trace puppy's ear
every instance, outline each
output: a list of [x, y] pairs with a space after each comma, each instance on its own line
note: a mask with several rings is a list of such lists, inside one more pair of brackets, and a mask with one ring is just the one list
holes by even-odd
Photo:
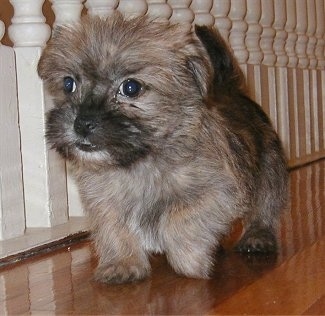
[[217, 30], [210, 27], [195, 25], [195, 31], [196, 35], [204, 46], [213, 68], [213, 89], [214, 93], [225, 93], [232, 94], [236, 91], [245, 92], [246, 88], [244, 76], [238, 64], [226, 42], [225, 42], [220, 34]]

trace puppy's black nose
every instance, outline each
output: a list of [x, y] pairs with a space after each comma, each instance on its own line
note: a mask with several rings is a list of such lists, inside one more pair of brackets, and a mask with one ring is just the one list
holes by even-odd
[[75, 120], [74, 124], [74, 128], [75, 132], [81, 136], [86, 137], [90, 135], [94, 130], [98, 124], [98, 122], [93, 116], [83, 115], [78, 115]]

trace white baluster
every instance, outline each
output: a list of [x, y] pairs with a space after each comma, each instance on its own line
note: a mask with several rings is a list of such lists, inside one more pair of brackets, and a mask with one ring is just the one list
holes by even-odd
[[315, 0], [307, 0], [307, 33], [308, 39], [306, 52], [309, 60], [309, 84], [310, 104], [311, 136], [310, 140], [311, 142], [312, 156], [319, 152], [320, 146], [320, 142], [319, 123], [318, 118], [319, 114], [318, 107], [319, 106], [318, 101], [319, 103], [317, 92], [317, 70], [316, 72], [317, 60], [315, 54], [316, 43], [317, 41], [315, 34], [316, 30], [316, 5]]
[[288, 67], [293, 68], [297, 67], [298, 59], [295, 49], [296, 39], [297, 41], [297, 35], [295, 31], [296, 27], [296, 0], [286, 0], [286, 10], [287, 16], [286, 20], [285, 29], [288, 35], [287, 38], [285, 45], [285, 50], [287, 54], [288, 58]]
[[277, 110], [278, 132], [281, 139], [284, 145], [286, 152], [287, 156], [290, 157], [290, 127], [288, 103], [288, 73], [286, 67], [288, 60], [284, 47], [287, 36], [287, 32], [285, 31], [286, 15], [286, 5], [285, 1], [281, 0], [274, 0], [274, 10], [275, 16], [273, 26], [276, 32], [275, 35], [273, 45], [274, 52], [276, 56], [276, 67], [275, 72], [276, 78], [276, 104]]
[[52, 3], [52, 8], [55, 15], [55, 21], [54, 26], [61, 24], [65, 24], [77, 21], [80, 19], [82, 8], [83, 10], [83, 6], [82, 4], [83, 0], [50, 0]]
[[215, 20], [215, 26], [218, 30], [224, 39], [228, 42], [230, 30], [232, 25], [232, 23], [229, 17], [228, 16], [230, 9], [230, 0], [220, 0], [216, 1], [213, 1], [213, 5], [211, 10], [211, 14], [214, 16]]
[[245, 41], [246, 46], [249, 53], [248, 63], [256, 65], [260, 64], [263, 58], [263, 55], [259, 45], [260, 37], [262, 32], [262, 28], [259, 22], [261, 15], [261, 0], [247, 0], [247, 8], [246, 21], [248, 25]]
[[4, 35], [5, 31], [5, 27], [4, 23], [0, 20], [0, 44], [1, 46], [1, 41]]
[[275, 66], [276, 57], [273, 50], [273, 40], [274, 42], [275, 31], [272, 27], [274, 19], [274, 0], [261, 0], [262, 12], [260, 23], [263, 28], [260, 41], [260, 46], [263, 53], [263, 58], [262, 62], [263, 64], [261, 77], [262, 97], [262, 106], [269, 115], [272, 122], [276, 130], [278, 126], [277, 118], [276, 95], [275, 70], [274, 64]]
[[301, 120], [300, 125], [304, 127], [300, 129], [300, 136], [301, 142], [304, 142], [304, 152], [301, 154], [304, 156], [311, 154], [311, 113], [310, 94], [309, 85], [310, 79], [309, 72], [307, 68], [309, 64], [309, 60], [306, 53], [308, 38], [306, 34], [308, 25], [307, 14], [307, 5], [306, 0], [296, 0], [296, 9], [297, 19], [296, 32], [298, 36], [296, 44], [296, 51], [298, 58], [298, 67], [303, 70], [297, 72], [297, 80], [300, 79], [302, 84], [300, 98], [298, 98], [298, 102], [300, 102], [300, 111], [304, 111], [298, 116]]
[[[324, 36], [325, 34], [325, 11], [324, 4], [325, 6], [324, 0], [316, 0], [316, 17], [317, 25], [315, 35], [317, 39], [315, 53], [317, 60], [317, 68], [320, 69], [324, 69], [325, 65], [325, 52], [324, 54], [325, 40]], [[325, 130], [325, 125], [324, 127], [324, 132]]]
[[118, 8], [118, 10], [124, 14], [126, 16], [130, 17], [139, 16], [143, 16], [147, 12], [148, 6], [145, 0], [131, 0], [133, 1], [127, 0], [120, 0]]
[[88, 14], [93, 16], [96, 15], [104, 18], [113, 14], [117, 7], [119, 2], [119, 0], [87, 0], [85, 4], [85, 6], [88, 10]]
[[304, 68], [297, 68], [296, 70], [297, 76], [297, 104], [298, 116], [297, 114], [299, 130], [298, 128], [299, 146], [299, 158], [303, 159], [311, 154], [311, 111], [310, 100], [309, 83], [310, 81], [309, 70]]
[[231, 5], [230, 9], [229, 16], [232, 21], [232, 26], [229, 37], [229, 42], [234, 52], [235, 57], [236, 57], [245, 75], [247, 71], [246, 63], [248, 59], [248, 52], [245, 45], [245, 37], [248, 26], [244, 18], [246, 14], [247, 10], [246, 5], [246, 1], [231, 0]]
[[[55, 14], [55, 21], [54, 26], [62, 24], [67, 24], [79, 21], [83, 7], [82, 3], [85, 0], [50, 0], [52, 3], [52, 8]], [[81, 205], [78, 190], [73, 180], [71, 175], [69, 166], [69, 162], [67, 162], [67, 184], [69, 216], [78, 216], [83, 215], [83, 209]]]
[[300, 128], [301, 129], [299, 121], [299, 109], [301, 105], [298, 101], [299, 94], [298, 90], [299, 90], [297, 79], [297, 69], [289, 67], [288, 70], [288, 81], [287, 85], [288, 93], [288, 103], [289, 115], [290, 127], [289, 125], [290, 131], [290, 151], [289, 164], [292, 165], [297, 164], [300, 158], [301, 144], [299, 132]]
[[14, 8], [15, 13], [12, 19], [12, 24], [9, 28], [9, 34], [11, 39], [14, 40], [14, 45], [17, 49], [17, 47], [31, 47], [44, 46], [50, 35], [50, 30], [49, 26], [45, 22], [45, 18], [42, 13], [42, 4], [45, 0], [10, 0], [10, 1]]
[[315, 69], [317, 65], [317, 60], [315, 54], [316, 42], [317, 40], [315, 35], [316, 29], [316, 7], [315, 0], [308, 0], [307, 3], [307, 30], [306, 34], [308, 37], [307, 47], [306, 51], [309, 61], [309, 66], [311, 69]]
[[171, 17], [170, 20], [172, 23], [180, 23], [187, 26], [190, 30], [191, 26], [191, 25], [194, 20], [194, 14], [192, 10], [189, 7], [192, 1], [193, 0], [168, 0], [168, 2], [172, 8], [173, 12]]
[[167, 4], [167, 0], [147, 0], [148, 5], [148, 9], [147, 14], [152, 17], [156, 19], [164, 21], [168, 21], [172, 14], [172, 10], [169, 4]]
[[27, 227], [38, 227], [51, 226], [67, 222], [67, 200], [65, 166], [63, 161], [59, 159], [54, 151], [48, 152], [44, 136], [45, 122], [45, 113], [51, 105], [51, 100], [46, 99], [43, 84], [37, 74], [37, 65], [42, 48], [50, 36], [50, 27], [44, 23], [45, 19], [42, 13], [42, 5], [45, 0], [10, 0], [15, 12], [9, 31], [10, 37], [14, 44], [16, 59], [19, 107], [19, 117], [21, 133], [21, 143], [23, 167], [25, 201], [26, 221]]
[[297, 94], [298, 96], [297, 87], [297, 73], [296, 68], [298, 60], [295, 50], [295, 46], [297, 38], [297, 34], [295, 33], [296, 23], [296, 0], [286, 0], [286, 20], [285, 29], [288, 35], [285, 45], [285, 50], [288, 57], [288, 80], [287, 84], [288, 102], [289, 113], [290, 143], [290, 155], [289, 159], [291, 164], [295, 164], [299, 158], [300, 154], [299, 127], [298, 122], [298, 107]]
[[262, 32], [262, 28], [259, 23], [261, 15], [261, 0], [247, 0], [247, 12], [245, 17], [248, 27], [245, 40], [245, 44], [247, 48], [249, 55], [247, 69], [247, 81], [250, 94], [253, 99], [260, 104], [262, 100], [261, 101], [260, 70], [260, 65], [263, 58], [263, 55], [259, 45], [260, 37]]
[[285, 1], [281, 0], [274, 0], [274, 7], [275, 17], [273, 27], [276, 33], [275, 34], [273, 45], [274, 52], [276, 56], [276, 66], [283, 67], [287, 65], [288, 61], [288, 57], [285, 51], [285, 42], [288, 35], [285, 29], [286, 19], [286, 5]]
[[306, 34], [307, 28], [307, 9], [306, 0], [296, 0], [296, 15], [297, 17], [296, 32], [298, 36], [296, 44], [296, 51], [298, 59], [298, 66], [302, 68], [307, 68], [309, 63], [306, 53], [308, 38]]
[[[316, 16], [317, 24], [315, 36], [316, 36], [317, 40], [316, 46], [315, 53], [317, 60], [317, 68], [322, 69], [324, 69], [325, 65], [325, 54], [324, 50], [325, 44], [325, 37], [324, 39], [325, 31], [325, 11], [324, 4], [325, 6], [324, 0], [316, 0]], [[325, 132], [325, 128], [324, 126], [324, 130]]]
[[317, 60], [317, 85], [315, 88], [317, 92], [317, 99], [318, 107], [319, 115], [318, 113], [319, 127], [319, 132], [320, 154], [324, 153], [325, 147], [325, 92], [325, 60], [324, 51], [325, 41], [324, 37], [325, 33], [325, 12], [324, 8], [325, 2], [324, 0], [316, 0], [316, 30], [315, 35], [317, 40], [316, 45], [315, 53]]
[[22, 176], [22, 168], [20, 148], [20, 137], [18, 119], [17, 91], [15, 67], [15, 56], [12, 48], [1, 45], [1, 40], [5, 31], [5, 24], [0, 20], [0, 117], [0, 211], [0, 240], [7, 239], [19, 236], [23, 234], [25, 229], [24, 202]]
[[275, 33], [275, 31], [272, 26], [274, 19], [274, 0], [261, 0], [262, 8], [262, 13], [260, 23], [263, 29], [261, 35], [260, 46], [264, 55], [263, 60], [263, 64], [270, 66], [274, 66], [276, 59], [273, 49], [273, 44]]
[[195, 16], [194, 20], [194, 24], [201, 25], [206, 25], [210, 26], [214, 25], [214, 18], [210, 13], [213, 4], [213, 0], [193, 0], [190, 6], [190, 7], [193, 11]]

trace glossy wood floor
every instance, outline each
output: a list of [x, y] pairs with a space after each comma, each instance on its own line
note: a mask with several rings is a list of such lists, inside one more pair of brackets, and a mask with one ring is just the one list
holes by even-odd
[[232, 252], [229, 248], [238, 233], [236, 229], [231, 239], [225, 242], [225, 251], [218, 253], [214, 277], [210, 280], [201, 280], [187, 279], [176, 275], [167, 264], [164, 257], [152, 257], [153, 270], [151, 278], [141, 283], [121, 286], [109, 286], [93, 282], [92, 275], [96, 262], [89, 242], [84, 242], [0, 269], [0, 315], [9, 314], [26, 314], [33, 313], [42, 315], [61, 314], [178, 314], [281, 314], [291, 315], [306, 314], [312, 315], [325, 314], [325, 190], [324, 186], [325, 164], [324, 160], [291, 172], [291, 204], [283, 216], [281, 228], [279, 233], [281, 248], [277, 257], [243, 256]]

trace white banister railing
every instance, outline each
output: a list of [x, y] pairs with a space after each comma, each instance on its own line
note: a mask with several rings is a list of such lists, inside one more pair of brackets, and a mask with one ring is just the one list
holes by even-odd
[[154, 18], [158, 18], [163, 21], [168, 21], [172, 14], [172, 10], [170, 6], [167, 2], [167, 0], [147, 0], [148, 5], [148, 9], [147, 14], [152, 17]]
[[47, 227], [67, 222], [67, 198], [64, 162], [56, 157], [56, 152], [48, 151], [44, 137], [45, 113], [51, 105], [51, 101], [46, 98], [42, 82], [37, 75], [37, 63], [43, 47], [50, 36], [50, 28], [45, 22], [45, 18], [42, 13], [42, 5], [45, 0], [11, 0], [15, 13], [9, 31], [10, 37], [14, 44], [16, 60], [18, 87], [19, 111], [19, 117], [21, 136], [21, 143], [25, 200], [26, 227]]
[[192, 0], [190, 7], [194, 14], [194, 19], [193, 23], [199, 25], [206, 25], [210, 26], [214, 25], [215, 20], [213, 16], [210, 12], [213, 4], [213, 0]]
[[85, 6], [88, 10], [88, 14], [91, 15], [97, 15], [102, 17], [106, 17], [110, 15], [114, 12], [118, 5], [119, 1], [117, 0], [87, 0], [85, 4]]
[[4, 23], [0, 21], [0, 116], [0, 202], [0, 240], [12, 238], [23, 234], [25, 229], [24, 206], [22, 175], [22, 168], [20, 146], [20, 139], [18, 121], [18, 110], [14, 52], [12, 48], [1, 45], [1, 40], [5, 31]]
[[[325, 25], [324, 0], [62, 0], [50, 0], [55, 17], [54, 25], [78, 21], [82, 14], [98, 15], [102, 17], [108, 17], [117, 9], [127, 16], [140, 16], [145, 14], [158, 19], [179, 23], [190, 29], [194, 23], [215, 26], [232, 49], [246, 75], [249, 92], [269, 115], [283, 142], [291, 167], [325, 157]], [[0, 176], [0, 238], [4, 239], [23, 234], [26, 219], [26, 227], [48, 227], [71, 222], [71, 217], [83, 215], [77, 191], [69, 175], [69, 166], [55, 156], [54, 152], [48, 150], [44, 140], [44, 115], [47, 109], [52, 106], [43, 89], [43, 85], [36, 73], [36, 65], [42, 49], [50, 35], [50, 29], [45, 20], [41, 9], [44, 0], [10, 0], [15, 11], [9, 31], [10, 37], [14, 44], [14, 50], [10, 47], [0, 46], [0, 99], [0, 129]], [[6, 172], [8, 163], [11, 167], [10, 175], [14, 175], [15, 184], [11, 183]], [[16, 87], [14, 78], [17, 78], [18, 92], [18, 114], [17, 109]], [[4, 135], [3, 130], [10, 135], [10, 147]], [[23, 204], [22, 175], [23, 170], [25, 201]], [[13, 122], [8, 130], [4, 126], [8, 121]], [[9, 161], [2, 148], [8, 148]], [[0, 22], [0, 36], [4, 31]], [[12, 208], [22, 210], [13, 213]], [[18, 115], [20, 125], [16, 122]], [[7, 228], [16, 226], [13, 230]]]
[[181, 23], [188, 26], [190, 29], [192, 22], [193, 22], [195, 17], [193, 12], [189, 7], [192, 1], [193, 0], [167, 0], [170, 5], [172, 9], [172, 14], [169, 20], [173, 23]]
[[144, 15], [147, 11], [148, 10], [148, 6], [145, 0], [133, 0], [132, 2], [128, 0], [121, 0], [119, 1], [118, 10], [121, 12], [126, 16], [132, 17], [136, 16], [140, 16]]
[[54, 26], [56, 25], [65, 24], [71, 22], [78, 21], [80, 18], [83, 7], [82, 2], [84, 1], [82, 0], [68, 0], [70, 1], [62, 0], [51, 0], [52, 4], [52, 8], [55, 15], [55, 19]]
[[228, 42], [229, 37], [229, 33], [231, 28], [232, 23], [228, 15], [230, 10], [230, 1], [228, 0], [222, 0], [218, 1], [213, 1], [213, 5], [211, 10], [211, 14], [213, 15], [215, 19], [215, 23], [214, 25], [219, 31], [223, 38]]
[[[55, 15], [54, 27], [61, 24], [66, 24], [78, 21], [80, 18], [83, 7], [82, 3], [85, 0], [51, 0], [52, 4], [52, 8]], [[67, 204], [68, 210], [67, 214], [71, 217], [72, 216], [80, 216], [84, 215], [83, 209], [80, 200], [77, 188], [70, 174], [70, 169], [68, 161], [66, 164], [67, 182], [66, 180], [67, 192]], [[96, 2], [96, 0], [88, 1], [88, 6], [98, 12], [98, 10], [103, 17], [107, 12], [107, 6], [103, 8], [103, 1], [100, 1], [101, 3]], [[67, 219], [63, 220], [67, 222]], [[100, 8], [98, 5], [101, 4]], [[61, 171], [64, 172], [64, 170]], [[65, 177], [62, 178], [65, 179]]]

